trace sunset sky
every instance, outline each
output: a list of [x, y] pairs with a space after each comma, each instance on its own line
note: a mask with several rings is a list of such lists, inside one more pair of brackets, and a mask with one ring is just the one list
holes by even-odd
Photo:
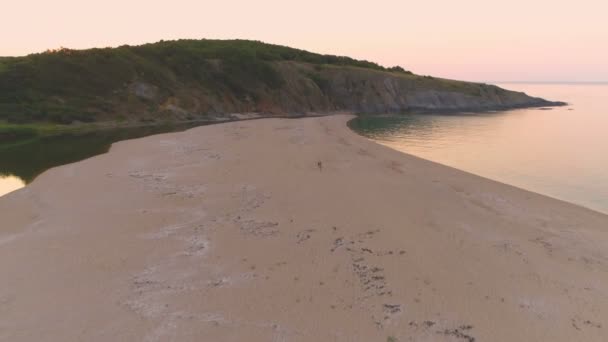
[[3, 2], [0, 24], [0, 56], [22, 55], [58, 47], [81, 48], [114, 46], [183, 38], [236, 38], [260, 40], [322, 53], [345, 55], [374, 61], [387, 66], [399, 64], [417, 73], [460, 79], [480, 81], [608, 81], [608, 0], [515, 0], [498, 2], [486, 0], [434, 1], [397, 1], [387, 0], [365, 1], [323, 0], [294, 1], [280, 0], [214, 1], [174, 0], [170, 1], [114, 0], [97, 1], [77, 0], [22, 0]]

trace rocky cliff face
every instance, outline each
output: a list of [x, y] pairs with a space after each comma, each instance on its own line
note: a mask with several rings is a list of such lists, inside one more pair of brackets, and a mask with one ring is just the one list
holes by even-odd
[[541, 106], [556, 104], [537, 98], [531, 97], [523, 93], [508, 91], [492, 85], [471, 83], [405, 74], [380, 72], [367, 70], [346, 70], [339, 68], [334, 68], [323, 73], [327, 80], [324, 95], [328, 96], [328, 101], [337, 109], [346, 109], [366, 113], [387, 113], [409, 111], [446, 111], [503, 109], [516, 107]]
[[[562, 104], [528, 96], [523, 93], [506, 90], [493, 85], [455, 81], [395, 72], [388, 72], [351, 67], [341, 67], [331, 66], [319, 67], [303, 63], [283, 62], [272, 65], [279, 73], [283, 81], [282, 85], [276, 89], [261, 87], [251, 89], [243, 95], [226, 89], [210, 89], [183, 85], [178, 87], [173, 95], [163, 97], [157, 90], [157, 85], [136, 81], [127, 87], [129, 94], [139, 100], [132, 100], [123, 111], [143, 111], [154, 118], [158, 116], [184, 118], [211, 116], [216, 117], [232, 113], [259, 113], [265, 115], [282, 115], [331, 112], [336, 111], [352, 111], [357, 113], [372, 114], [399, 113], [413, 111], [480, 111], [527, 107], [551, 106]], [[148, 103], [145, 107], [140, 102]]]

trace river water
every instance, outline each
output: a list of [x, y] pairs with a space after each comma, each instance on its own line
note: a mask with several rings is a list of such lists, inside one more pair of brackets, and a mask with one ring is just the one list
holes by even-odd
[[107, 152], [113, 142], [141, 137], [154, 134], [179, 131], [199, 125], [208, 124], [203, 122], [172, 125], [163, 125], [101, 130], [90, 132], [75, 132], [43, 137], [8, 146], [0, 146], [0, 196], [24, 187], [28, 183], [32, 181], [40, 174], [50, 168], [75, 162], [103, 153]]

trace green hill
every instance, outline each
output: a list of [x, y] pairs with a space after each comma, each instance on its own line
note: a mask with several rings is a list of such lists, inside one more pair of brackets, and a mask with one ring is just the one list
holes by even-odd
[[518, 93], [509, 92], [494, 86], [417, 76], [398, 67], [388, 69], [371, 62], [344, 57], [317, 54], [287, 47], [243, 40], [178, 40], [136, 46], [83, 50], [62, 49], [21, 57], [0, 57], [0, 121], [17, 124], [46, 122], [63, 124], [106, 121], [132, 122], [177, 121], [220, 117], [239, 112], [253, 112], [265, 115], [276, 115], [343, 110], [370, 113], [400, 112], [410, 110], [427, 110], [496, 109], [521, 106], [546, 105], [550, 103]]

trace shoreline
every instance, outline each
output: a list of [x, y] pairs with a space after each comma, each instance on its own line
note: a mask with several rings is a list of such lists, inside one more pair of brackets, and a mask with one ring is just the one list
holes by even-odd
[[[139, 125], [135, 124], [131, 124], [124, 126], [112, 126], [115, 122], [102, 123], [97, 130], [79, 131], [83, 133], [88, 133], [102, 130], [123, 129], [167, 126], [176, 126], [192, 124], [199, 124], [182, 130], [158, 133], [147, 136], [129, 139], [121, 140], [112, 143], [106, 152], [94, 155], [88, 158], [92, 158], [99, 155], [109, 153], [112, 145], [124, 141], [144, 138], [155, 135], [184, 132], [191, 129], [204, 126], [254, 120], [273, 119], [294, 119], [315, 118], [336, 115], [353, 115], [345, 124], [348, 128], [356, 134], [372, 142], [389, 148], [400, 153], [448, 168], [467, 173], [471, 175], [529, 192], [571, 205], [572, 205], [604, 215], [608, 215], [608, 213], [577, 203], [572, 202], [528, 189], [484, 176], [441, 163], [437, 161], [432, 161], [391, 147], [364, 136], [356, 132], [351, 126], [351, 122], [363, 114], [359, 115], [341, 112], [334, 112], [330, 113], [308, 113], [300, 115], [272, 116], [265, 116], [258, 113], [236, 113], [224, 120], [199, 120], [143, 124]], [[506, 108], [489, 111], [479, 111], [467, 112], [455, 111], [458, 113], [465, 114], [469, 113], [474, 114], [478, 114], [514, 110], [518, 108]], [[403, 114], [396, 114], [374, 115], [382, 117], [390, 117]], [[419, 114], [423, 115], [432, 112], [412, 112], [404, 114]], [[83, 159], [72, 163], [55, 166], [51, 168], [54, 168], [68, 165], [82, 161], [87, 159]], [[62, 133], [73, 132], [78, 132], [78, 126], [73, 131], [67, 130], [61, 131]], [[19, 188], [4, 194], [0, 194], [0, 198], [4, 196], [21, 188]], [[555, 102], [562, 103], [554, 106], [570, 105], [564, 102]], [[35, 180], [35, 177], [31, 182], [25, 182], [23, 188]], [[542, 107], [524, 107], [521, 109], [528, 108], [535, 108], [542, 109]], [[448, 114], [452, 112], [440, 112], [436, 114]]]
[[[280, 118], [285, 119], [294, 119], [310, 117], [320, 117], [345, 113], [349, 110], [337, 110], [313, 112], [290, 112], [282, 114], [274, 114], [263, 112], [240, 112], [212, 115], [208, 117], [185, 120], [165, 120], [121, 121], [116, 120], [72, 123], [73, 124], [63, 124], [47, 122], [12, 123], [0, 120], [0, 139], [3, 133], [9, 133], [14, 130], [19, 133], [26, 133], [24, 137], [18, 137], [13, 141], [8, 140], [0, 144], [0, 148], [8, 148], [24, 144], [44, 137], [68, 134], [80, 134], [111, 130], [169, 126], [196, 125], [200, 126], [239, 121]], [[535, 108], [539, 109], [566, 106], [570, 106], [568, 102], [546, 100], [536, 97], [539, 103], [517, 104], [509, 104], [451, 108], [452, 107], [419, 107], [413, 106], [401, 111], [390, 111], [382, 114], [361, 112], [357, 116], [394, 116], [406, 114], [452, 114], [473, 113], [478, 114], [500, 112], [521, 109], [530, 109]]]
[[[105, 121], [90, 123], [82, 123], [70, 125], [63, 125], [47, 123], [11, 124], [0, 122], [0, 136], [3, 129], [14, 130], [23, 130], [28, 132], [27, 137], [10, 142], [0, 143], [0, 152], [22, 147], [30, 144], [34, 144], [43, 139], [54, 138], [72, 135], [83, 135], [125, 130], [167, 127], [166, 132], [151, 133], [150, 135], [184, 131], [196, 127], [233, 122], [266, 119], [295, 119], [321, 117], [349, 113], [342, 111], [332, 111], [328, 112], [318, 112], [296, 113], [277, 115], [256, 112], [234, 113], [222, 117], [188, 120], [172, 120], [148, 122], [131, 122]], [[525, 106], [496, 106], [492, 109], [484, 109], [478, 108], [467, 111], [463, 109], [449, 109], [419, 110], [415, 108], [405, 112], [380, 114], [356, 114], [357, 117], [364, 117], [369, 115], [387, 117], [414, 114], [437, 114], [448, 115], [453, 113], [468, 114], [498, 113], [517, 109], [532, 108], [545, 109], [540, 105], [527, 105]], [[542, 105], [553, 107], [558, 106], [567, 106], [565, 102], [548, 101]], [[69, 163], [51, 166], [55, 167], [83, 160], [79, 159]], [[34, 179], [25, 179], [24, 183], [28, 184]], [[5, 175], [21, 177], [10, 172]], [[42, 167], [41, 173], [49, 169]], [[91, 154], [89, 158], [101, 153], [97, 152], [96, 154]], [[140, 137], [123, 139], [124, 140], [136, 139]], [[184, 129], [174, 129], [180, 126]]]
[[547, 194], [540, 191], [537, 191], [503, 181], [469, 171], [460, 168], [455, 166], [451, 166], [438, 161], [431, 160], [399, 149], [390, 145], [389, 143], [384, 143], [365, 136], [356, 132], [356, 129], [351, 128], [350, 122], [358, 118], [355, 117], [347, 122], [347, 124], [352, 131], [374, 143], [388, 148], [408, 156], [436, 164], [440, 166], [469, 174], [473, 176], [477, 177], [511, 187], [515, 188], [522, 191], [533, 193], [533, 194], [543, 196], [556, 201], [562, 202], [566, 204], [575, 206], [603, 215], [608, 215], [608, 213], [596, 208], [590, 207], [583, 204], [574, 202]]
[[48, 170], [26, 187], [0, 198], [3, 221], [0, 230], [0, 270], [7, 280], [0, 287], [0, 312], [4, 317], [2, 338], [21, 340], [236, 340], [265, 341], [275, 339], [294, 341], [329, 340], [349, 341], [424, 340], [452, 341], [462, 339], [505, 341], [519, 340], [600, 341], [608, 338], [608, 272], [608, 215], [451, 168], [385, 147], [357, 134], [346, 125], [353, 115], [336, 115], [295, 120], [277, 119], [251, 120], [196, 127], [180, 133], [168, 133], [115, 143], [108, 153]]
[[[597, 214], [608, 216], [608, 213], [597, 209], [585, 206], [585, 205], [573, 202], [529, 189], [523, 187], [498, 180], [479, 174], [452, 166], [428, 159], [403, 151], [384, 143], [377, 141], [372, 138], [366, 137], [358, 133], [349, 126], [348, 128], [356, 134], [364, 138], [373, 143], [405, 155], [411, 158], [414, 158], [437, 165], [437, 166], [447, 168], [489, 181], [493, 182], [525, 192], [544, 197], [554, 201], [562, 202], [563, 204], [578, 207], [581, 209], [587, 210]], [[351, 121], [356, 119], [356, 117], [351, 119], [347, 123], [348, 126]]]

